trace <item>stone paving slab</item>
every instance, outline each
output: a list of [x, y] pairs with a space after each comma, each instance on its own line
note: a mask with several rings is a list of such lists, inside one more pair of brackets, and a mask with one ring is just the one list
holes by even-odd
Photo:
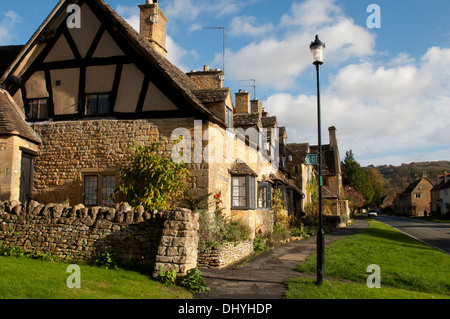
[[[307, 274], [303, 274], [293, 270], [298, 264], [305, 261], [312, 253], [316, 251], [316, 236], [312, 236], [311, 238], [293, 242], [280, 246], [269, 252], [260, 255], [248, 261], [243, 265], [235, 265], [224, 269], [218, 270], [205, 269], [201, 270], [202, 276], [210, 288], [210, 292], [195, 295], [194, 299], [282, 299], [286, 291], [285, 281], [301, 276], [312, 276]], [[367, 221], [359, 219], [355, 219], [352, 225], [345, 228], [338, 229], [331, 233], [325, 235], [325, 246], [333, 242], [349, 235], [355, 234], [368, 227]]]

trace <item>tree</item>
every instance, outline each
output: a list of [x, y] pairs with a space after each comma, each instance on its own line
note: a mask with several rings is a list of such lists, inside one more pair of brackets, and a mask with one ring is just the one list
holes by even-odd
[[372, 167], [371, 167], [367, 169], [366, 168], [366, 173], [368, 176], [371, 184], [374, 191], [374, 196], [370, 204], [378, 206], [380, 202], [381, 197], [385, 194], [387, 190], [385, 181], [380, 173], [376, 168]]
[[361, 208], [365, 205], [366, 202], [364, 196], [359, 192], [357, 190], [350, 186], [344, 186], [344, 191], [345, 197], [349, 202], [350, 207], [352, 211]]
[[121, 170], [121, 175], [117, 186], [113, 193], [112, 197], [115, 198], [120, 195], [124, 196], [126, 201], [132, 206], [136, 208], [142, 205], [146, 209], [166, 210], [172, 207], [175, 199], [182, 194], [186, 186], [186, 180], [191, 176], [186, 164], [174, 162], [171, 158], [167, 158], [159, 154], [160, 150], [161, 144], [155, 143], [150, 146], [136, 146], [124, 165]]
[[341, 163], [343, 183], [344, 186], [351, 186], [359, 192], [365, 197], [366, 203], [370, 203], [373, 199], [375, 195], [375, 192], [370, 179], [369, 175], [362, 169], [360, 165], [355, 159], [352, 150], [348, 150], [346, 154], [344, 161]]

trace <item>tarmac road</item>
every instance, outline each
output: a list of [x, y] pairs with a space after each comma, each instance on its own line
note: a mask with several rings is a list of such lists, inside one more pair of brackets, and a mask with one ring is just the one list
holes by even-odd
[[378, 215], [377, 220], [397, 229], [423, 242], [448, 254], [450, 254], [450, 223], [437, 223], [424, 221], [401, 217], [382, 215]]

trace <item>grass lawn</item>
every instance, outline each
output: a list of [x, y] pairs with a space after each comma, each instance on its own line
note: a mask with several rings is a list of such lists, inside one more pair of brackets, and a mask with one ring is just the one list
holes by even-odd
[[[314, 284], [315, 279], [303, 278], [293, 280], [288, 283], [289, 291], [286, 297], [292, 299], [315, 298], [384, 298], [388, 299], [407, 298], [450, 298], [450, 256], [432, 248], [386, 225], [369, 219], [370, 228], [358, 234], [344, 238], [326, 247], [325, 252], [325, 273], [326, 279], [321, 288]], [[381, 289], [368, 289], [366, 283], [367, 279], [370, 274], [366, 272], [367, 267], [372, 264], [380, 265], [381, 273]], [[316, 273], [316, 257], [314, 253], [307, 260], [295, 269], [301, 272]], [[356, 283], [338, 281], [328, 278], [345, 279]]]
[[177, 287], [168, 287], [143, 275], [131, 271], [119, 270], [110, 270], [94, 266], [80, 264], [81, 272], [81, 289], [69, 289], [66, 284], [67, 278], [72, 274], [67, 272], [68, 263], [53, 263], [22, 257], [0, 257], [0, 299], [188, 299], [192, 298], [192, 294], [184, 289]]
[[411, 219], [420, 220], [433, 222], [440, 223], [450, 223], [450, 221], [449, 217], [443, 216], [429, 216], [425, 217], [414, 217]]

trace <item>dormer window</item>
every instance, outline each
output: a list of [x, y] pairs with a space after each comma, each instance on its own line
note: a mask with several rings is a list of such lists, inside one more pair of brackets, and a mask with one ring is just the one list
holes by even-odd
[[96, 115], [108, 114], [110, 110], [110, 93], [98, 93], [94, 94], [86, 94], [85, 115], [89, 116]]
[[28, 100], [28, 106], [27, 119], [30, 120], [43, 120], [48, 119], [48, 100], [49, 99], [46, 98], [42, 99], [36, 99]]

